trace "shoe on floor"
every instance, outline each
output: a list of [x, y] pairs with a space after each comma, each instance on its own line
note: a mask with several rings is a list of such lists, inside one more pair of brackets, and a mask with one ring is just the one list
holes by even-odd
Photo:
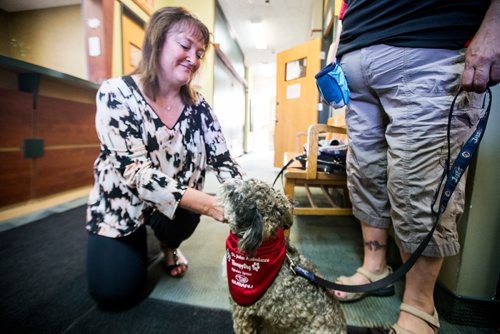
[[[174, 264], [170, 265], [165, 265], [165, 271], [166, 269], [168, 275], [175, 278], [180, 278], [184, 276], [187, 271], [188, 267], [188, 262], [185, 257], [180, 250], [181, 249], [173, 249], [172, 252], [173, 257], [174, 261]], [[181, 267], [185, 267], [186, 269], [184, 272], [176, 274], [172, 274], [172, 270], [177, 269]]]
[[[350, 302], [357, 301], [367, 296], [376, 296], [380, 297], [385, 296], [390, 296], [395, 293], [394, 284], [389, 286], [375, 291], [369, 292], [346, 292], [346, 298], [339, 298], [337, 295], [337, 299], [342, 302]], [[378, 281], [388, 276], [393, 272], [391, 266], [386, 266], [385, 270], [381, 274], [377, 275], [370, 272], [366, 270], [362, 267], [359, 267], [356, 272], [364, 276], [370, 283], [373, 282]], [[336, 279], [337, 283], [345, 285], [357, 285], [360, 283], [356, 283], [349, 277], [341, 276]]]
[[[408, 313], [426, 322], [433, 330], [435, 334], [437, 334], [439, 330], [440, 326], [438, 314], [435, 308], [433, 313], [435, 314], [431, 315], [419, 309], [408, 304], [402, 303], [400, 307], [400, 310]], [[395, 324], [390, 328], [389, 334], [417, 334], [404, 328], [403, 328], [397, 324]]]

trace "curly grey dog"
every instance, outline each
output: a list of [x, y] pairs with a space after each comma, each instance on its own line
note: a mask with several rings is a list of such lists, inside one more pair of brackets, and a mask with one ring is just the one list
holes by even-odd
[[[289, 266], [287, 256], [300, 266], [319, 275], [313, 264], [298, 252], [283, 235], [283, 229], [289, 228], [293, 222], [291, 211], [291, 204], [285, 196], [264, 182], [254, 179], [228, 181], [222, 185], [218, 195], [219, 201], [224, 207], [225, 216], [229, 223], [231, 231], [226, 243], [227, 247], [226, 256], [229, 289], [231, 294], [230, 302], [235, 333], [347, 333], [346, 322], [338, 301], [326, 290], [293, 273]], [[267, 281], [270, 285], [262, 286], [262, 281]]]

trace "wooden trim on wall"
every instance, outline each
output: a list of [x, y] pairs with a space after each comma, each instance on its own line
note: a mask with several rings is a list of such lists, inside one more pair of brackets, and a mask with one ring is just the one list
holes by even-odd
[[136, 68], [142, 56], [142, 48], [145, 32], [145, 27], [146, 23], [135, 13], [130, 10], [126, 7], [122, 7], [121, 24], [121, 32], [122, 30], [121, 39], [122, 61], [122, 71], [123, 75], [132, 73]]
[[323, 3], [323, 36], [326, 37], [331, 33], [333, 26], [335, 1], [333, 0], [324, 0]]
[[112, 73], [112, 50], [114, 6], [115, 1], [103, 0], [84, 0], [82, 3], [82, 13], [85, 36], [85, 46], [87, 62], [88, 80], [99, 83], [111, 77]]
[[143, 10], [149, 15], [150, 15], [153, 13], [155, 2], [155, 0], [133, 0], [134, 4], [135, 3]]

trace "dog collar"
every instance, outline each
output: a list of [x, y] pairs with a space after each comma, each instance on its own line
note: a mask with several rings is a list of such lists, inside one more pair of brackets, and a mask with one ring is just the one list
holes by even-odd
[[277, 235], [265, 241], [256, 251], [253, 257], [249, 258], [244, 253], [240, 252], [237, 245], [239, 238], [231, 232], [226, 241], [226, 249], [227, 273], [229, 289], [231, 295], [234, 301], [240, 305], [247, 306], [256, 302], [266, 291], [277, 275], [285, 258], [286, 251], [284, 234], [282, 229], [279, 229]]

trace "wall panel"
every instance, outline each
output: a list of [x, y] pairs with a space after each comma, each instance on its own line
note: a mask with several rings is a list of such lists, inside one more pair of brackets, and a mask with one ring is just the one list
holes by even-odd
[[21, 149], [24, 138], [32, 137], [32, 116], [33, 112], [32, 105], [32, 94], [19, 92], [11, 90], [0, 88], [0, 149], [3, 150]]
[[6, 152], [0, 151], [0, 207], [11, 205], [21, 202], [28, 201], [31, 197], [31, 167], [32, 161], [29, 159], [24, 159], [22, 151], [14, 152]]
[[87, 185], [91, 185], [93, 181], [93, 164], [99, 152], [98, 146], [86, 148], [74, 148], [51, 150], [47, 150], [43, 159], [37, 160], [36, 173], [37, 177], [35, 180], [36, 197], [42, 197], [59, 192], [66, 191]]
[[56, 145], [85, 145], [97, 143], [97, 137], [95, 129], [95, 105], [42, 96], [38, 98], [37, 109], [37, 133], [39, 137], [44, 138], [45, 144], [48, 147]]
[[[99, 152], [99, 143], [95, 128], [95, 98], [89, 98], [96, 95], [97, 85], [57, 72], [31, 64], [0, 56], [0, 70], [8, 74], [9, 82], [0, 81], [0, 209], [16, 205], [22, 205], [32, 200], [83, 187], [93, 185], [93, 163]], [[25, 149], [25, 140], [34, 138], [42, 140], [37, 142]]]

